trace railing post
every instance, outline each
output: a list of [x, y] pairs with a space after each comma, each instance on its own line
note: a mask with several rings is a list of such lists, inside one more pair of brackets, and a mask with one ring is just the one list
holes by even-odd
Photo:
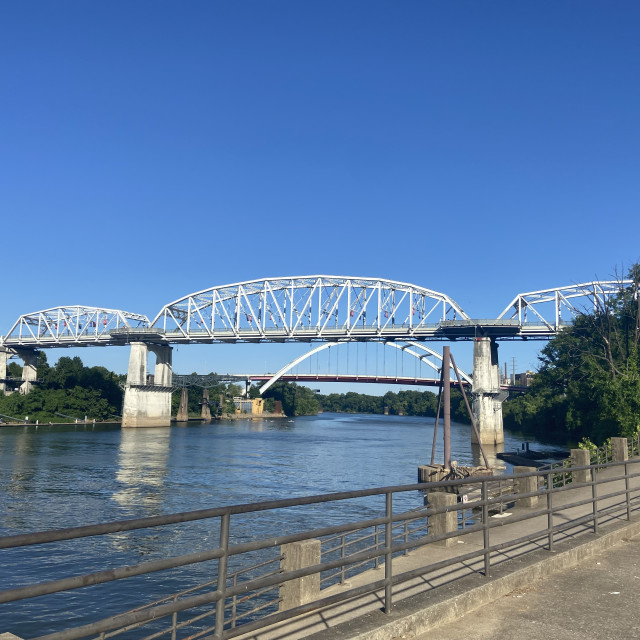
[[553, 491], [553, 473], [551, 470], [547, 475], [547, 508], [548, 516], [547, 520], [548, 532], [548, 551], [553, 552], [554, 535], [553, 534], [553, 503], [552, 499]]
[[593, 530], [594, 534], [598, 534], [598, 518], [597, 495], [596, 472], [596, 468], [592, 467], [591, 471], [592, 493], [593, 517]]
[[[404, 522], [404, 543], [407, 544], [408, 542], [408, 533], [409, 535], [408, 526], [408, 522], [406, 519]], [[409, 552], [408, 548], [405, 548], [404, 553], [405, 557]]]
[[[176, 640], [177, 626], [178, 613], [177, 611], [172, 614], [171, 640]], [[178, 602], [178, 597], [176, 596], [173, 598], [173, 602], [176, 603]], [[1, 640], [1, 636], [0, 639]]]
[[[341, 559], [344, 559], [346, 556], [346, 544], [345, 535], [341, 535]], [[345, 584], [346, 570], [346, 566], [342, 564], [341, 569], [341, 584]]]
[[487, 481], [483, 479], [481, 487], [482, 508], [483, 530], [484, 563], [484, 573], [485, 577], [490, 577], [490, 543], [489, 520], [488, 493], [488, 488]]
[[628, 449], [627, 438], [623, 437], [611, 437], [612, 461], [615, 462], [622, 462], [628, 460]]
[[[379, 529], [378, 525], [375, 525], [375, 546], [376, 550], [378, 550], [380, 546], [380, 536]], [[378, 569], [380, 565], [380, 559], [378, 555], [377, 554], [375, 558], [374, 569]]]
[[393, 545], [392, 534], [392, 517], [393, 513], [392, 506], [392, 492], [386, 492], [386, 511], [385, 534], [385, 544], [386, 548], [385, 561], [385, 593], [384, 612], [390, 615], [393, 604], [392, 599], [392, 549]]
[[[528, 477], [516, 478], [514, 480], [514, 494], [527, 493], [531, 493], [538, 490], [538, 476], [526, 476]], [[517, 505], [524, 507], [533, 507], [537, 505], [538, 501], [538, 496], [532, 496], [530, 497], [517, 499]], [[535, 467], [521, 466], [514, 466], [514, 474], [533, 472], [537, 471]]]
[[627, 520], [630, 521], [631, 519], [630, 488], [629, 475], [628, 464], [625, 460], [624, 468], [625, 484], [625, 495], [627, 515]]
[[[317, 573], [284, 582], [280, 587], [280, 599], [279, 610], [283, 611], [318, 599], [320, 592], [320, 573]], [[282, 558], [280, 567], [283, 572], [292, 571], [321, 563], [321, 543], [319, 539], [310, 539], [281, 545], [281, 552]]]
[[[236, 628], [237, 610], [237, 595], [234, 594], [232, 599], [231, 620], [231, 628]], [[232, 587], [236, 587], [238, 583], [238, 574], [234, 572], [233, 577]]]
[[[437, 536], [443, 534], [456, 532], [458, 527], [457, 510], [452, 510], [447, 512], [434, 514], [428, 516], [428, 534], [432, 536]], [[434, 491], [428, 494], [427, 499], [429, 507], [436, 509], [457, 505], [457, 496], [454, 494]], [[450, 546], [456, 543], [453, 537], [432, 543], [437, 545]]]
[[[571, 449], [571, 467], [582, 467], [590, 465], [590, 451], [583, 449]], [[584, 470], [580, 471], [572, 471], [572, 482], [579, 483], [584, 483], [589, 482], [590, 476], [589, 470]]]
[[218, 559], [218, 569], [217, 590], [222, 594], [216, 604], [215, 633], [215, 638], [221, 638], [224, 630], [225, 617], [226, 587], [229, 539], [230, 517], [230, 513], [226, 513], [221, 516], [220, 546], [223, 551], [223, 555]]

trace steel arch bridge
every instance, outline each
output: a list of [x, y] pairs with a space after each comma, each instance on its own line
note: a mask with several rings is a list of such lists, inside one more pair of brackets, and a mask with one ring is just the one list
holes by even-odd
[[[407, 354], [428, 365], [440, 376], [442, 364], [442, 355], [421, 343], [413, 341], [406, 342], [384, 341], [382, 345], [398, 349]], [[326, 349], [334, 348], [349, 343], [341, 342], [327, 342], [305, 353], [283, 367], [269, 378], [260, 388], [261, 395], [280, 379], [287, 376], [290, 371], [305, 360]], [[472, 383], [472, 378], [462, 370], [458, 370], [464, 381], [470, 384]], [[391, 381], [391, 377], [385, 376], [378, 376], [379, 380], [387, 383]], [[366, 381], [363, 376], [355, 375], [353, 381]], [[434, 357], [437, 363], [435, 363], [427, 358]], [[313, 380], [313, 375], [308, 376]]]

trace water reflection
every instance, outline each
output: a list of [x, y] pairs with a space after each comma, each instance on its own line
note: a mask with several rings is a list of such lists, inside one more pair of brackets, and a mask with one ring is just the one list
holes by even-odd
[[[489, 467], [496, 470], [505, 468], [505, 463], [497, 457], [497, 454], [504, 452], [504, 443], [500, 443], [496, 445], [490, 445], [484, 444], [483, 447]], [[473, 466], [484, 466], [484, 459], [480, 447], [477, 443], [471, 443], [471, 447], [473, 462]]]
[[131, 428], [122, 430], [117, 459], [117, 468], [115, 476], [117, 489], [111, 498], [121, 506], [132, 510], [139, 516], [141, 511], [146, 515], [156, 515], [164, 498], [167, 473], [171, 430], [166, 428]]
[[37, 485], [37, 481], [35, 469], [33, 462], [36, 451], [37, 438], [34, 438], [34, 429], [30, 427], [24, 427], [17, 431], [14, 438], [6, 438], [0, 439], [0, 456], [1, 466], [8, 471], [6, 485], [2, 486], [0, 492], [0, 530], [9, 529], [23, 530], [29, 528], [28, 519], [20, 508], [16, 508], [27, 496], [35, 491], [34, 485]]

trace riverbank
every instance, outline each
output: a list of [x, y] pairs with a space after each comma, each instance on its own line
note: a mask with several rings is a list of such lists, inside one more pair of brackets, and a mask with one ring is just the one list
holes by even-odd
[[201, 423], [205, 423], [224, 420], [251, 420], [274, 419], [285, 419], [289, 417], [284, 414], [266, 413], [256, 415], [239, 413], [241, 414], [236, 414], [213, 417], [209, 420], [197, 416], [189, 417], [187, 421], [180, 421], [175, 418], [171, 420], [172, 424]]
[[[65, 426], [75, 426], [79, 425], [94, 426], [117, 426], [121, 425], [121, 421], [78, 420], [73, 422], [39, 422], [41, 421], [0, 422], [0, 428], [5, 427], [31, 426], [38, 427]], [[289, 419], [285, 414], [264, 413], [260, 415], [239, 414], [217, 417], [212, 417], [209, 421], [199, 417], [191, 417], [186, 421], [179, 421], [175, 418], [171, 419], [172, 424], [189, 424], [187, 423], [199, 424], [223, 420], [271, 420], [275, 419], [278, 420]]]
[[48, 422], [32, 421], [10, 422], [0, 422], [0, 428], [5, 427], [29, 426], [42, 427], [69, 426], [75, 426], [79, 425], [88, 426], [98, 426], [120, 425], [122, 421], [116, 421], [78, 420], [73, 422]]

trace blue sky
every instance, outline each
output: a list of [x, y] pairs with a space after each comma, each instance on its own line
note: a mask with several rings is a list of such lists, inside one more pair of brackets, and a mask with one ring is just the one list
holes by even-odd
[[[0, 207], [5, 268], [1, 286], [0, 333], [5, 333], [20, 314], [63, 304], [81, 304], [119, 308], [154, 316], [165, 303], [213, 285], [265, 277], [324, 273], [397, 279], [448, 293], [473, 317], [495, 317], [517, 293], [602, 278], [638, 259], [640, 175], [640, 5], [635, 2], [466, 1], [450, 2], [311, 1], [171, 2], [162, 1], [58, 2], [0, 1]], [[176, 371], [277, 369], [300, 350], [295, 347], [184, 347], [173, 355]], [[126, 370], [127, 349], [81, 350], [84, 362]], [[509, 342], [500, 355], [522, 369], [535, 365], [535, 347]], [[470, 346], [456, 345], [460, 361], [470, 368]]]

